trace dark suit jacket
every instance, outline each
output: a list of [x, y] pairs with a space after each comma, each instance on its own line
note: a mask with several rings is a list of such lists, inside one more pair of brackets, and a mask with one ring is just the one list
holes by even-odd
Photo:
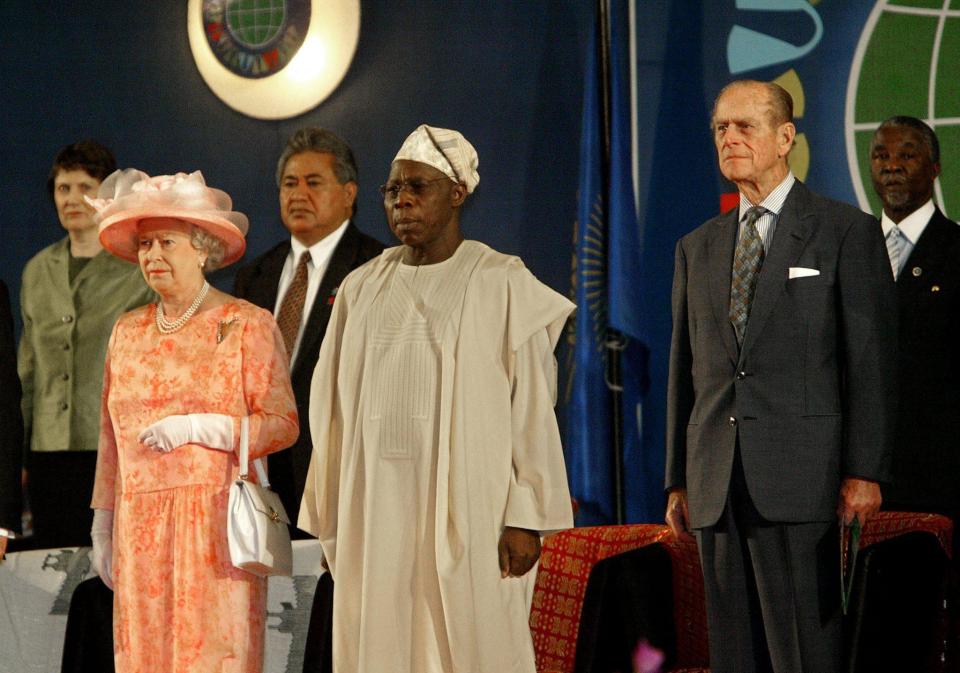
[[[895, 395], [892, 379], [896, 342], [896, 309], [893, 280], [877, 220], [852, 207], [817, 196], [798, 181], [787, 197], [760, 274], [742, 349], [738, 350], [735, 333], [728, 317], [731, 271], [738, 226], [737, 209], [710, 220], [678, 241], [672, 301], [673, 329], [668, 387], [666, 488], [686, 486], [691, 524], [695, 529], [715, 524], [724, 510], [738, 435], [746, 486], [759, 513], [768, 520], [783, 522], [828, 521], [835, 518], [841, 478], [849, 475], [880, 481], [888, 478]], [[788, 279], [790, 267], [817, 269], [820, 275]]]
[[[350, 223], [334, 251], [317, 293], [303, 334], [296, 361], [292, 364], [291, 379], [300, 421], [300, 433], [297, 441], [290, 450], [271, 454], [268, 459], [271, 484], [280, 496], [291, 520], [296, 523], [312, 450], [308, 408], [311, 380], [332, 309], [334, 293], [347, 274], [381, 252], [385, 246], [377, 240], [364, 234]], [[291, 247], [289, 240], [279, 244], [239, 270], [235, 282], [235, 295], [273, 312], [276, 303], [280, 276]]]
[[0, 527], [20, 532], [21, 524], [21, 468], [23, 453], [23, 425], [21, 413], [21, 388], [16, 366], [16, 352], [13, 319], [7, 286], [0, 280]]
[[893, 480], [884, 490], [885, 508], [932, 511], [953, 516], [960, 514], [960, 227], [937, 210], [926, 227], [905, 264], [896, 284], [900, 316], [900, 335], [898, 381], [900, 398], [893, 458]]

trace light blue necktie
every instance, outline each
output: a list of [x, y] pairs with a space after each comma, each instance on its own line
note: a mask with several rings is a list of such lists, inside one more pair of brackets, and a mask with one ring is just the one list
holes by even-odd
[[901, 263], [901, 257], [903, 249], [902, 236], [901, 231], [895, 224], [886, 235], [886, 245], [894, 279], [897, 280], [900, 271]]

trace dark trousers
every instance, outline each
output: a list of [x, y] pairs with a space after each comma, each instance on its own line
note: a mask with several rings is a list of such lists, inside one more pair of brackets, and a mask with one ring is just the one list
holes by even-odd
[[333, 589], [334, 583], [329, 572], [322, 574], [318, 582], [313, 600], [304, 656], [304, 662], [303, 673], [331, 673], [333, 669], [332, 664]]
[[91, 503], [97, 456], [97, 451], [56, 451], [52, 452], [31, 452], [29, 459], [28, 495], [33, 519], [34, 536], [28, 543], [29, 548], [40, 549], [91, 545], [90, 530], [92, 523]]
[[730, 488], [724, 513], [715, 525], [696, 531], [704, 577], [710, 652], [711, 673], [840, 673], [842, 658], [842, 626], [839, 607], [840, 584], [838, 532], [836, 522], [776, 523], [763, 520], [748, 494], [738, 450], [736, 454]]
[[97, 576], [79, 583], [73, 593], [69, 610], [64, 641], [61, 673], [110, 673], [114, 672], [113, 623], [113, 592]]

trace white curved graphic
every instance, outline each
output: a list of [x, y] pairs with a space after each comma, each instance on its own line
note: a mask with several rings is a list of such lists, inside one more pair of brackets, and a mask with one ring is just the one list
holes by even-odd
[[[864, 177], [861, 173], [857, 154], [856, 131], [872, 131], [878, 127], [882, 119], [856, 123], [856, 98], [863, 60], [871, 38], [882, 14], [886, 12], [939, 18], [933, 42], [928, 85], [927, 113], [925, 121], [935, 132], [938, 127], [960, 125], [960, 118], [936, 118], [935, 104], [937, 75], [939, 64], [939, 56], [946, 19], [960, 17], [960, 11], [950, 9], [950, 0], [943, 0], [942, 9], [919, 8], [906, 6], [891, 5], [887, 0], [878, 0], [864, 25], [852, 62], [847, 86], [845, 108], [845, 139], [848, 167], [859, 207], [868, 213], [872, 209], [867, 196]], [[936, 202], [943, 208], [943, 192], [938, 178], [934, 186]]]
[[[879, 0], [871, 12], [864, 26], [852, 60], [848, 80], [845, 107], [845, 133], [848, 167], [859, 207], [866, 212], [870, 212], [871, 208], [864, 188], [857, 157], [855, 119], [856, 93], [864, 57], [872, 35], [886, 4], [885, 0]], [[879, 120], [869, 128], [876, 128], [881, 120]]]
[[815, 31], [813, 37], [804, 45], [796, 45], [760, 32], [735, 24], [728, 37], [727, 46], [727, 57], [730, 74], [737, 74], [779, 63], [795, 60], [809, 53], [819, 44], [823, 34], [823, 24], [818, 12], [805, 0], [736, 0], [736, 6], [738, 10], [776, 12], [805, 12], [813, 20]]

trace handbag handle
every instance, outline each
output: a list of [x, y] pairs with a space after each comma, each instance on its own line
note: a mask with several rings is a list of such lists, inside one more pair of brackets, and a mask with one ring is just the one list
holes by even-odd
[[[239, 463], [240, 471], [239, 478], [246, 481], [249, 477], [249, 417], [245, 415], [241, 417], [239, 457]], [[259, 484], [266, 488], [270, 487], [268, 476], [262, 460], [258, 458], [252, 461], [257, 474]]]

